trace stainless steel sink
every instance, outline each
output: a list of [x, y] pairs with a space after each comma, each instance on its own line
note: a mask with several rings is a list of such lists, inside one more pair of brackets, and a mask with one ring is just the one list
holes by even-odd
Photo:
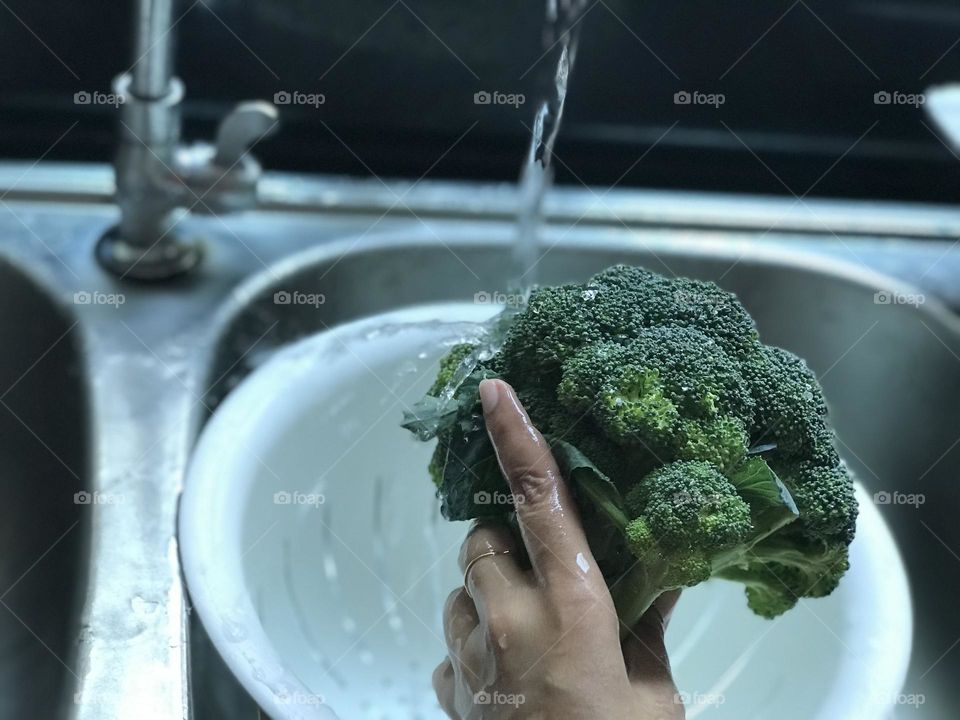
[[86, 585], [90, 500], [90, 423], [81, 348], [73, 319], [35, 282], [8, 263], [0, 262], [0, 389], [0, 485], [3, 489], [0, 519], [0, 717], [53, 717], [61, 699], [76, 685], [71, 666], [79, 630], [79, 609]]
[[[726, 250], [651, 248], [619, 233], [592, 233], [587, 238], [560, 241], [542, 262], [542, 283], [580, 280], [615, 262], [637, 263], [659, 271], [714, 280], [740, 296], [757, 321], [763, 339], [803, 355], [822, 378], [846, 460], [871, 492], [889, 494], [891, 505], [878, 495], [883, 515], [892, 526], [909, 570], [915, 606], [916, 638], [910, 677], [903, 693], [925, 695], [925, 704], [914, 717], [944, 717], [958, 707], [954, 681], [960, 671], [960, 651], [951, 652], [960, 635], [960, 617], [951, 609], [960, 595], [960, 526], [952, 516], [960, 505], [960, 449], [960, 408], [953, 400], [960, 396], [960, 321], [941, 309], [883, 302], [886, 292], [906, 299], [911, 290], [857, 269], [776, 252], [741, 259]], [[287, 261], [279, 277], [263, 276], [247, 288], [254, 295], [239, 307], [220, 343], [212, 377], [223, 379], [213, 387], [212, 404], [247, 371], [254, 339], [260, 347], [281, 345], [300, 335], [317, 332], [354, 317], [418, 302], [471, 299], [475, 292], [501, 290], [502, 269], [509, 261], [509, 234], [497, 241], [495, 231], [450, 229], [435, 239], [397, 236], [363, 243], [344, 257], [336, 248], [319, 248]], [[276, 307], [272, 299], [275, 293], [326, 293], [324, 306]], [[924, 496], [923, 505], [898, 504], [912, 494]]]
[[[0, 392], [14, 384], [3, 400], [36, 432], [37, 438], [0, 406], [0, 444], [14, 501], [5, 503], [3, 578], [10, 584], [39, 559], [5, 599], [32, 633], [0, 606], [4, 703], [50, 710], [41, 716], [80, 719], [256, 718], [258, 713], [219, 662], [190, 609], [180, 577], [175, 534], [176, 502], [192, 444], [219, 401], [272, 351], [296, 339], [357, 317], [418, 302], [472, 299], [475, 292], [501, 290], [513, 232], [500, 190], [472, 186], [412, 189], [400, 209], [388, 210], [395, 197], [356, 193], [336, 182], [267, 183], [266, 209], [241, 218], [191, 219], [191, 229], [208, 237], [207, 263], [197, 275], [172, 285], [146, 286], [120, 282], [99, 270], [92, 257], [95, 238], [115, 221], [105, 177], [90, 170], [84, 180], [41, 172], [41, 180], [62, 183], [61, 192], [39, 191], [40, 180], [24, 183], [0, 207], [0, 228], [12, 239], [0, 244], [0, 291], [8, 294], [0, 315], [5, 360], [0, 365]], [[836, 257], [837, 252], [866, 260], [881, 252], [914, 269], [948, 253], [960, 218], [940, 216], [938, 236], [923, 208], [903, 208], [897, 230], [925, 241], [882, 237], [863, 206], [830, 206], [828, 229], [796, 219], [782, 232], [733, 201], [722, 223], [710, 223], [701, 199], [678, 195], [671, 201], [688, 209], [696, 225], [629, 215], [629, 198], [621, 197], [619, 218], [594, 210], [588, 226], [557, 210], [545, 235], [541, 282], [580, 279], [614, 262], [640, 263], [660, 272], [714, 279], [740, 296], [756, 318], [764, 338], [805, 356], [822, 377], [846, 459], [877, 497], [909, 567], [917, 635], [906, 693], [925, 695], [923, 706], [903, 708], [905, 718], [955, 717], [960, 704], [955, 678], [960, 676], [960, 523], [953, 521], [960, 504], [960, 320], [932, 298], [918, 306], [903, 303], [913, 288]], [[43, 667], [44, 690], [27, 689], [25, 670], [10, 654], [22, 652]], [[74, 506], [72, 494], [81, 490], [123, 496], [123, 503]], [[277, 303], [275, 293], [322, 293], [327, 301], [320, 306]], [[121, 304], [72, 303], [75, 292], [121, 294]], [[27, 282], [15, 268], [27, 267], [38, 277], [39, 287]], [[44, 557], [43, 552], [76, 520], [80, 523]], [[931, 279], [937, 274], [913, 269], [903, 275]], [[923, 504], [903, 504], [904, 497], [920, 494]]]

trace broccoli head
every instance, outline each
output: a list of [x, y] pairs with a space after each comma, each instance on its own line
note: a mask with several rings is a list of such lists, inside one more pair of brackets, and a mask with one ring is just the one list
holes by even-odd
[[753, 531], [749, 505], [738, 493], [734, 485], [712, 463], [701, 461], [677, 461], [654, 470], [628, 492], [624, 499], [629, 520], [623, 530], [627, 546], [644, 574], [643, 586], [651, 590], [642, 594], [636, 594], [636, 583], [627, 583], [631, 597], [621, 599], [621, 604], [627, 602], [645, 607], [663, 590], [694, 585], [707, 579], [713, 574], [713, 564], [722, 554], [747, 542]]
[[611, 588], [624, 626], [631, 626], [661, 592], [717, 577], [744, 583], [749, 607], [761, 616], [775, 617], [804, 597], [822, 597], [833, 591], [847, 568], [847, 548], [853, 538], [857, 512], [852, 480], [835, 449], [822, 390], [804, 361], [785, 350], [762, 344], [751, 318], [736, 297], [712, 283], [682, 278], [669, 279], [643, 269], [619, 265], [599, 273], [586, 282], [534, 289], [523, 309], [504, 315], [494, 326], [488, 348], [462, 344], [451, 348], [428, 395], [403, 422], [421, 438], [439, 440], [430, 467], [446, 517], [455, 520], [510, 513], [511, 509], [474, 503], [477, 493], [506, 491], [484, 426], [477, 388], [483, 377], [501, 377], [514, 387], [532, 419], [547, 438], [579, 504], [591, 547]]

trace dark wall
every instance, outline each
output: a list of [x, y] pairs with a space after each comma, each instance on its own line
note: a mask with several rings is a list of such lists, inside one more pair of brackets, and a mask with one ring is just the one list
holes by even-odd
[[[927, 86], [960, 77], [960, 7], [954, 1], [880, 2], [873, 0], [713, 0], [597, 0], [583, 18], [581, 46], [570, 89], [567, 120], [557, 149], [559, 181], [574, 184], [674, 187], [805, 195], [894, 198], [954, 202], [960, 182], [960, 163], [934, 135], [920, 107], [874, 104], [875, 92], [922, 93]], [[285, 91], [325, 95], [322, 106], [283, 106], [283, 131], [256, 150], [270, 168], [389, 176], [515, 179], [549, 57], [540, 61], [543, 3], [507, 0], [295, 0], [260, 2], [213, 0], [193, 4], [179, 3], [177, 71], [187, 83], [187, 135], [208, 137], [215, 121], [235, 101]], [[8, 0], [0, 39], [0, 157], [109, 159], [117, 113], [113, 106], [75, 105], [74, 92], [108, 91], [111, 76], [130, 65], [130, 3]], [[473, 104], [479, 90], [526, 94], [527, 103], [519, 108]], [[678, 91], [724, 94], [720, 107], [674, 104]]]

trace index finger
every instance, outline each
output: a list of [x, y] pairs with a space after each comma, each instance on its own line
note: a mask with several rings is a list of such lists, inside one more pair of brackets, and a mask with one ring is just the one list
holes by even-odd
[[483, 380], [479, 389], [484, 410], [486, 426], [502, 471], [510, 486], [521, 532], [534, 572], [540, 580], [547, 584], [578, 579], [594, 586], [597, 591], [605, 587], [602, 576], [589, 548], [575, 505], [547, 443], [532, 423], [512, 388], [502, 380]]

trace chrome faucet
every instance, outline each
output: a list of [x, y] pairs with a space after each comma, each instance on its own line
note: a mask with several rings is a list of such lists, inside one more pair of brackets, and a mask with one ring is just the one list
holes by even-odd
[[120, 138], [115, 160], [116, 196], [121, 221], [101, 238], [97, 252], [101, 264], [123, 277], [142, 280], [165, 279], [190, 270], [202, 259], [202, 244], [183, 233], [178, 224], [189, 211], [219, 215], [254, 207], [261, 167], [248, 150], [278, 127], [278, 110], [266, 100], [240, 103], [221, 121], [214, 144], [199, 143], [188, 146], [181, 143], [181, 103], [184, 96], [184, 84], [173, 75], [172, 0], [136, 0], [135, 61], [132, 70], [115, 78], [114, 91], [122, 100]]

